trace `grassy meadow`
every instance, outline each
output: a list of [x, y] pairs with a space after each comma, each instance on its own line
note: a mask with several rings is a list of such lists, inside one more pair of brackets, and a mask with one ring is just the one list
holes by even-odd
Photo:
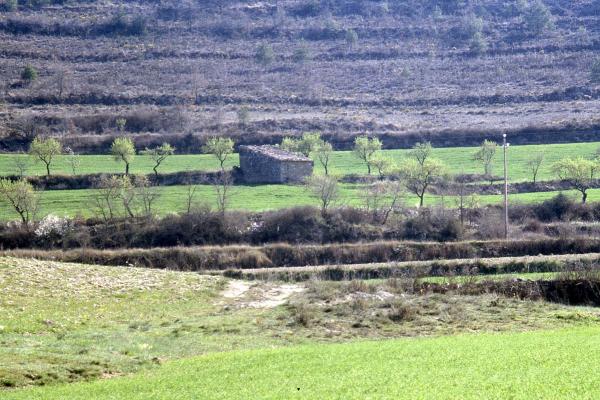
[[[594, 143], [578, 143], [512, 146], [509, 151], [510, 177], [512, 181], [531, 181], [531, 174], [526, 164], [533, 154], [544, 153], [545, 157], [538, 176], [539, 180], [556, 179], [551, 170], [551, 164], [564, 157], [580, 156], [589, 157], [595, 154], [600, 142]], [[477, 147], [458, 147], [454, 148], [434, 148], [434, 156], [442, 160], [447, 165], [449, 173], [483, 173], [482, 164], [473, 160], [473, 154], [477, 151]], [[217, 160], [211, 155], [175, 155], [167, 159], [158, 170], [163, 173], [197, 170], [211, 171], [219, 168]], [[124, 166], [108, 155], [81, 155], [81, 164], [76, 171], [77, 174], [101, 173], [124, 173]], [[332, 174], [340, 175], [353, 174], [367, 174], [366, 166], [357, 159], [351, 151], [336, 151], [332, 156], [330, 170]], [[138, 155], [131, 164], [131, 174], [152, 174], [152, 160], [147, 156]], [[0, 175], [17, 174], [14, 163], [15, 154], [0, 154]], [[69, 175], [73, 173], [67, 156], [57, 156], [52, 168], [52, 173]], [[45, 165], [32, 159], [27, 174], [34, 175], [45, 175]], [[494, 162], [494, 174], [502, 175], [502, 148], [498, 147]], [[399, 162], [409, 150], [384, 150], [383, 154]], [[239, 164], [238, 154], [233, 154], [226, 162], [227, 168]], [[315, 162], [316, 173], [324, 173], [321, 164]]]
[[216, 399], [363, 399], [367, 398], [390, 399], [470, 399], [493, 398], [517, 399], [548, 398], [558, 399], [593, 398], [600, 396], [597, 380], [600, 376], [596, 367], [600, 360], [600, 328], [593, 327], [543, 332], [467, 335], [429, 339], [407, 339], [334, 345], [310, 345], [288, 348], [212, 354], [193, 359], [173, 362], [154, 370], [131, 377], [10, 393], [4, 398], [11, 400], [39, 397], [46, 399], [160, 399], [189, 398]]
[[[467, 364], [483, 363], [482, 378], [490, 368], [500, 368], [508, 386], [496, 389], [502, 394], [521, 381], [507, 366], [517, 361], [518, 347], [525, 351], [524, 367], [531, 368], [527, 356], [549, 361], [533, 373], [545, 377], [561, 359], [571, 368], [580, 355], [574, 350], [586, 336], [593, 350], [599, 328], [578, 330], [599, 323], [596, 309], [505, 297], [486, 293], [479, 295], [420, 293], [405, 292], [395, 281], [351, 282], [318, 281], [295, 285], [272, 282], [244, 282], [193, 273], [126, 267], [97, 266], [1, 257], [0, 268], [0, 399], [78, 399], [85, 394], [89, 398], [288, 398], [292, 396], [330, 398], [363, 398], [367, 392], [393, 398], [405, 390], [406, 379], [393, 379], [389, 376], [409, 376], [415, 390], [423, 390], [428, 379], [438, 379], [451, 398], [460, 387], [451, 388], [450, 378]], [[552, 346], [561, 334], [491, 335], [363, 343], [326, 347], [319, 344], [405, 337], [439, 336], [491, 331], [514, 332], [560, 328], [575, 328], [569, 342], [559, 349]], [[436, 378], [435, 368], [425, 367], [430, 375], [416, 377], [424, 366], [450, 363], [451, 367]], [[549, 354], [533, 352], [534, 344], [547, 342]], [[593, 379], [595, 368], [571, 371]], [[60, 384], [101, 379], [96, 383], [66, 386]], [[336, 371], [341, 380], [329, 380], [326, 370]], [[393, 375], [381, 376], [384, 370], [393, 371]], [[302, 391], [289, 393], [289, 385]], [[476, 372], [464, 370], [461, 378]], [[490, 391], [492, 381], [482, 381]], [[588, 362], [597, 362], [593, 351]], [[287, 289], [289, 297], [277, 297]], [[470, 339], [480, 344], [469, 347]], [[497, 352], [504, 345], [509, 352]], [[282, 349], [296, 344], [304, 347]], [[176, 361], [202, 355], [207, 357]], [[24, 386], [44, 386], [36, 390]]]
[[[264, 185], [250, 186], [240, 185], [232, 188], [229, 206], [229, 210], [264, 211], [306, 205], [319, 206], [319, 201], [310, 194], [304, 186], [290, 185]], [[94, 189], [84, 189], [82, 190], [51, 190], [42, 192], [38, 213], [40, 217], [50, 213], [61, 216], [94, 216], [96, 211], [94, 203]], [[186, 209], [187, 195], [187, 186], [165, 186], [156, 188], [160, 196], [155, 202], [153, 208], [158, 215], [164, 215], [174, 212], [181, 212]], [[340, 184], [340, 198], [336, 205], [364, 205], [364, 186], [357, 184]], [[213, 187], [209, 185], [196, 185], [195, 204], [216, 207], [216, 195]], [[510, 194], [510, 202], [531, 203], [543, 201], [551, 198], [560, 192], [536, 192], [528, 193]], [[428, 194], [425, 198], [425, 205], [444, 205], [448, 207], [455, 207], [457, 198], [450, 196], [437, 196]], [[502, 195], [484, 195], [476, 197], [480, 205], [491, 204], [500, 204], [502, 200]], [[19, 216], [4, 203], [0, 203], [0, 220], [13, 220]], [[589, 189], [588, 201], [600, 201], [600, 189]], [[407, 206], [418, 206], [418, 200], [416, 196], [407, 194], [404, 201]], [[581, 196], [575, 191], [565, 191], [564, 193], [577, 199]]]
[[[237, 210], [259, 211], [276, 209], [299, 205], [317, 205], [318, 201], [310, 196], [304, 187], [291, 185], [241, 185], [235, 187], [230, 203], [230, 209]], [[546, 155], [538, 176], [538, 180], [553, 179], [551, 164], [562, 157], [579, 155], [592, 156], [600, 143], [572, 143], [545, 145], [515, 146], [510, 148], [510, 176], [512, 181], [526, 181], [532, 179], [526, 163], [532, 154], [542, 152]], [[72, 216], [78, 215], [89, 216], [93, 214], [93, 189], [78, 190], [59, 190], [47, 191], [42, 194], [39, 215], [54, 214]], [[434, 154], [445, 162], [450, 173], [481, 173], [483, 168], [471, 158], [477, 148], [434, 148]], [[219, 165], [212, 155], [176, 155], [167, 159], [160, 168], [160, 173], [197, 170], [217, 170]], [[160, 215], [185, 210], [187, 188], [183, 186], [158, 187], [161, 196], [156, 203], [156, 210]], [[123, 166], [107, 155], [81, 155], [81, 164], [76, 173], [117, 173], [123, 171]], [[331, 173], [340, 175], [351, 174], [366, 174], [366, 167], [349, 151], [334, 152], [331, 162]], [[362, 186], [355, 184], [342, 184], [338, 205], [358, 205], [363, 203]], [[214, 206], [216, 202], [214, 189], [208, 185], [197, 185], [195, 202]], [[524, 203], [541, 201], [554, 196], [555, 192], [511, 194], [511, 200]], [[152, 173], [152, 161], [147, 156], [137, 156], [131, 165], [131, 173]], [[15, 174], [14, 165], [15, 154], [0, 154], [0, 175]], [[67, 156], [58, 156], [53, 167], [53, 173], [72, 174]], [[448, 195], [444, 197], [428, 195], [425, 203], [429, 205], [443, 204], [454, 207], [456, 201]], [[479, 204], [493, 204], [501, 201], [501, 197], [496, 195], [479, 196]], [[394, 160], [401, 160], [408, 150], [388, 150], [383, 152]], [[5, 204], [0, 209], [0, 220], [14, 219], [13, 211]], [[33, 162], [28, 174], [44, 174], [44, 165]], [[496, 175], [501, 173], [501, 149], [499, 148], [494, 162]], [[238, 154], [233, 154], [227, 162], [227, 167], [239, 165]], [[405, 201], [409, 207], [418, 204], [416, 196], [408, 194]], [[589, 199], [593, 201], [600, 199], [600, 191], [591, 189]], [[322, 167], [316, 162], [316, 173], [323, 173]], [[572, 196], [578, 196], [577, 192], [571, 191]]]

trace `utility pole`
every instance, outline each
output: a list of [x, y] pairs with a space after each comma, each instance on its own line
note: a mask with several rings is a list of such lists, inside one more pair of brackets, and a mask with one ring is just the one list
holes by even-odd
[[506, 241], [509, 235], [509, 226], [508, 205], [508, 182], [507, 159], [507, 150], [509, 145], [507, 142], [507, 135], [503, 133], [503, 145], [504, 167], [504, 233]]

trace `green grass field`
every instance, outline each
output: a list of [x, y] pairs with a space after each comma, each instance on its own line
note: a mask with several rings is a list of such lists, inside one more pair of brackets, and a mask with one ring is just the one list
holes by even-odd
[[[405, 337], [441, 336], [480, 332], [514, 332], [595, 326], [598, 322], [597, 309], [502, 297], [494, 294], [468, 295], [406, 292], [394, 282], [308, 282], [298, 286], [281, 301], [272, 303], [289, 285], [276, 282], [240, 282], [246, 290], [230, 292], [231, 280], [192, 273], [125, 267], [96, 266], [0, 257], [0, 399], [75, 399], [85, 395], [89, 398], [123, 399], [138, 398], [292, 398], [360, 398], [377, 387], [379, 396], [396, 396], [410, 380], [414, 390], [422, 390], [429, 379], [438, 378], [450, 398], [463, 389], [451, 387], [450, 378], [463, 367], [449, 362], [489, 362], [485, 347], [497, 357], [485, 368], [497, 368], [509, 375], [506, 364], [517, 361], [508, 342], [528, 346], [546, 341], [549, 334], [532, 334], [531, 341], [520, 340], [529, 336], [468, 336], [481, 343], [470, 348], [465, 337], [378, 342], [328, 347], [319, 344]], [[547, 351], [556, 351], [553, 359], [574, 360], [580, 355], [573, 350], [578, 340], [559, 349], [552, 348], [553, 335]], [[398, 305], [407, 310], [400, 320], [392, 314]], [[63, 386], [59, 384], [95, 380], [99, 382], [83, 385]], [[445, 371], [426, 366], [451, 364]], [[420, 368], [426, 368], [429, 375], [417, 378]], [[595, 349], [593, 337], [585, 349]], [[516, 385], [514, 372], [506, 377]], [[341, 379], [330, 379], [327, 369]], [[503, 388], [488, 388], [504, 395]], [[380, 376], [387, 369], [395, 375]], [[305, 347], [283, 349], [297, 344]], [[548, 369], [556, 367], [549, 359]], [[301, 392], [288, 391], [300, 386]], [[542, 368], [535, 373], [546, 376]], [[36, 390], [25, 386], [44, 386]], [[510, 353], [496, 352], [501, 347]]]
[[[591, 157], [600, 145], [600, 141], [595, 143], [582, 143], [512, 146], [509, 151], [510, 171], [510, 178], [514, 181], [522, 181], [531, 180], [531, 174], [526, 165], [532, 154], [543, 152], [545, 156], [538, 179], [542, 180], [555, 179], [551, 171], [551, 164], [562, 157], [573, 156]], [[483, 169], [481, 165], [471, 159], [477, 148], [471, 147], [458, 147], [456, 148], [439, 148], [434, 150], [434, 155], [444, 161], [448, 167], [449, 172], [454, 174], [463, 173], [482, 173]], [[218, 170], [218, 162], [210, 155], [176, 155], [167, 159], [160, 168], [162, 173], [195, 170]], [[107, 155], [87, 155], [81, 157], [81, 165], [77, 172], [78, 174], [97, 173], [119, 173], [124, 171], [124, 166]], [[366, 174], [366, 167], [349, 151], [334, 152], [331, 162], [331, 173], [341, 175], [353, 173]], [[131, 165], [131, 173], [152, 173], [152, 161], [146, 156], [137, 156]], [[14, 160], [15, 154], [0, 154], [0, 175], [15, 174]], [[67, 160], [68, 156], [58, 156], [52, 168], [53, 173], [62, 174], [72, 174], [72, 170]], [[494, 160], [494, 172], [497, 176], [502, 174], [502, 159], [501, 148], [499, 147]], [[387, 150], [383, 152], [393, 160], [400, 161], [406, 154], [408, 150]], [[41, 175], [45, 173], [45, 165], [39, 163], [32, 163], [29, 174]], [[240, 164], [236, 153], [227, 162], [228, 167]], [[316, 163], [317, 174], [323, 172], [321, 166]]]
[[[256, 186], [235, 186], [231, 193], [230, 210], [262, 211], [296, 206], [307, 205], [319, 206], [319, 202], [303, 186], [281, 185], [258, 185]], [[82, 190], [54, 190], [42, 192], [38, 218], [51, 213], [61, 216], [90, 216], [95, 214], [95, 208], [93, 198], [95, 189], [86, 189]], [[155, 203], [155, 211], [160, 215], [184, 211], [186, 207], [187, 195], [187, 188], [183, 186], [166, 186], [157, 188], [160, 196]], [[363, 188], [357, 184], [341, 184], [340, 199], [336, 206], [351, 205], [364, 205]], [[559, 192], [538, 192], [534, 193], [523, 193], [510, 195], [511, 202], [528, 203], [539, 202], [555, 196]], [[197, 203], [205, 204], [214, 208], [216, 204], [216, 197], [213, 186], [205, 185], [198, 185], [195, 199]], [[427, 195], [425, 199], [425, 205], [439, 205], [443, 204], [448, 207], [456, 207], [456, 199], [451, 196], [442, 196]], [[5, 203], [0, 202], [0, 220], [13, 220], [19, 216]], [[498, 204], [503, 200], [501, 195], [485, 195], [477, 197], [480, 204]], [[589, 193], [588, 201], [600, 201], [600, 189], [591, 189]], [[406, 195], [405, 204], [412, 207], [417, 206], [418, 202], [416, 196]], [[566, 191], [564, 193], [579, 199], [577, 191]]]
[[600, 326], [545, 332], [469, 335], [429, 339], [408, 339], [335, 345], [312, 345], [281, 349], [233, 352], [209, 355], [194, 359], [172, 362], [158, 369], [132, 377], [11, 393], [4, 395], [5, 400], [40, 398], [52, 399], [209, 399], [446, 399], [592, 399], [600, 396], [598, 364], [600, 360]]

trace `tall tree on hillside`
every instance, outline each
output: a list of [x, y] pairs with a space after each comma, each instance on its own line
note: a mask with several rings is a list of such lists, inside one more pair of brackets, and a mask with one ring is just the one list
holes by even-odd
[[164, 161], [170, 156], [174, 154], [175, 150], [171, 145], [167, 143], [163, 143], [161, 146], [157, 146], [153, 148], [147, 148], [140, 153], [144, 155], [150, 156], [154, 163], [153, 170], [156, 178], [158, 175], [158, 168], [161, 164]]
[[111, 154], [115, 161], [121, 161], [125, 163], [125, 175], [128, 176], [130, 164], [135, 157], [136, 152], [135, 147], [133, 142], [130, 138], [126, 137], [119, 137], [115, 138], [111, 146]]
[[57, 140], [53, 138], [46, 138], [46, 139], [38, 137], [34, 138], [30, 145], [29, 150], [29, 154], [34, 157], [41, 161], [45, 164], [46, 168], [47, 176], [50, 176], [50, 166], [55, 156], [62, 154], [62, 147], [61, 143]]
[[588, 194], [587, 192], [593, 185], [600, 166], [597, 161], [585, 159], [582, 157], [577, 157], [575, 158], [565, 158], [553, 164], [553, 172], [557, 175], [559, 179], [568, 183], [574, 189], [580, 192], [582, 196], [582, 203], [586, 203]]
[[371, 139], [367, 136], [356, 137], [354, 144], [354, 147], [353, 151], [356, 157], [363, 161], [366, 165], [368, 170], [368, 174], [371, 175], [371, 171], [373, 158], [382, 148], [382, 144], [378, 138], [373, 138]]
[[214, 137], [207, 140], [206, 144], [202, 147], [202, 151], [205, 153], [214, 155], [219, 162], [221, 170], [224, 171], [224, 164], [228, 157], [232, 154], [234, 150], [234, 146], [235, 142], [231, 138], [218, 137]]

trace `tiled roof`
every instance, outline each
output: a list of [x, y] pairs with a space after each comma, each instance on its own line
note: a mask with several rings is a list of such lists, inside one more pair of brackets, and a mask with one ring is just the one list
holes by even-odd
[[240, 152], [245, 151], [256, 153], [276, 160], [283, 161], [308, 162], [313, 162], [310, 158], [304, 156], [304, 155], [292, 152], [286, 151], [278, 147], [269, 145], [262, 145], [258, 146], [240, 146]]

